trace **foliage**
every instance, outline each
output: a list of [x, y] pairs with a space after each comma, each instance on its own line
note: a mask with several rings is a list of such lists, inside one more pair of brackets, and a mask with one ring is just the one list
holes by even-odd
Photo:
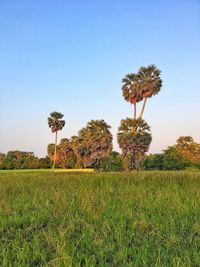
[[58, 131], [62, 130], [62, 129], [65, 125], [65, 120], [62, 120], [62, 119], [64, 115], [61, 113], [55, 111], [55, 112], [50, 113], [50, 117], [48, 117], [48, 124], [51, 129], [52, 133], [55, 133], [55, 137], [54, 152], [54, 156], [52, 169], [54, 170], [56, 162], [57, 156], [57, 135]]
[[98, 170], [103, 171], [122, 171], [123, 169], [123, 161], [122, 157], [119, 153], [115, 152], [114, 153], [113, 151], [111, 156], [108, 156], [102, 159], [98, 167]]
[[112, 135], [109, 129], [112, 128], [103, 120], [91, 120], [91, 121], [87, 123], [86, 127], [81, 129], [79, 132], [78, 137], [79, 142], [78, 145], [78, 152], [80, 155], [82, 159], [84, 167], [95, 168], [96, 168], [102, 159], [107, 156], [111, 155], [112, 151]]
[[124, 157], [128, 158], [129, 161], [128, 168], [130, 170], [135, 168], [139, 170], [141, 166], [141, 164], [144, 158], [145, 154], [148, 150], [152, 139], [151, 135], [150, 128], [146, 122], [140, 118], [135, 120], [136, 119], [126, 118], [121, 121], [121, 124], [119, 128], [117, 136], [119, 145], [122, 150], [123, 154]]
[[5, 154], [0, 152], [0, 167], [2, 165], [5, 160], [5, 156], [7, 156]]
[[62, 138], [58, 147], [58, 153], [57, 165], [62, 168], [74, 168], [76, 164], [76, 156], [74, 152], [69, 139], [65, 138]]
[[5, 155], [4, 156], [0, 163], [0, 169], [30, 169], [45, 168], [49, 168], [50, 166], [50, 160], [48, 157], [44, 158], [40, 158], [40, 159], [36, 157], [35, 156], [33, 152], [28, 152], [20, 151], [16, 150], [18, 151], [10, 151]]
[[50, 117], [48, 117], [48, 124], [51, 129], [52, 133], [54, 133], [58, 131], [62, 130], [62, 129], [65, 125], [65, 120], [62, 120], [62, 119], [64, 115], [62, 113], [58, 112], [55, 111], [55, 112], [50, 113]]
[[140, 118], [142, 118], [147, 98], [151, 97], [159, 92], [162, 86], [162, 81], [160, 77], [161, 72], [155, 65], [151, 65], [147, 67], [141, 67], [137, 73], [131, 73], [126, 75], [122, 80], [122, 87], [123, 95], [124, 99], [132, 104], [134, 104], [134, 119], [137, 119], [136, 110], [136, 103], [141, 101], [144, 100], [143, 106], [140, 114]]
[[181, 170], [185, 169], [188, 165], [188, 164], [174, 146], [172, 146], [163, 151], [165, 152], [164, 153], [158, 154], [152, 154], [145, 157], [142, 168], [146, 170]]
[[54, 157], [54, 154], [55, 144], [52, 144], [52, 143], [48, 145], [47, 148], [47, 154], [49, 158], [53, 161]]
[[164, 159], [164, 155], [163, 153], [161, 154], [151, 154], [147, 156], [146, 154], [142, 167], [142, 168], [146, 170], [163, 170], [164, 168], [163, 163]]
[[195, 163], [199, 161], [200, 161], [200, 144], [196, 143], [191, 136], [183, 136], [179, 137], [176, 144], [176, 148], [177, 150], [182, 156], [185, 160], [191, 163]]
[[0, 266], [4, 267], [11, 266], [200, 266], [200, 223], [200, 197], [198, 188], [200, 187], [200, 173], [182, 172], [160, 172], [102, 173], [80, 174], [41, 172], [15, 172], [0, 173], [1, 202], [0, 209], [0, 232], [1, 236], [0, 249], [1, 253]]
[[[57, 147], [56, 159], [57, 167], [64, 168], [97, 168], [101, 160], [105, 157], [111, 155], [112, 151], [112, 135], [110, 131], [110, 126], [103, 120], [93, 120], [87, 123], [86, 128], [83, 128], [79, 131], [78, 136], [73, 136], [69, 139], [65, 138], [61, 139], [60, 143]], [[49, 144], [47, 149], [49, 158], [50, 157], [52, 161], [54, 158], [54, 149], [55, 145]]]
[[185, 168], [187, 165], [187, 163], [182, 156], [177, 150], [175, 146], [170, 146], [165, 150], [164, 151], [163, 168], [163, 170], [178, 170], [185, 169]]

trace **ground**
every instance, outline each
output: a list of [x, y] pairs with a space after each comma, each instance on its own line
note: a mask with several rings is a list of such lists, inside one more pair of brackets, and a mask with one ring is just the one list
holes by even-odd
[[112, 266], [200, 266], [200, 172], [183, 172], [99, 173], [52, 173], [47, 171], [27, 172], [14, 172], [0, 172], [0, 266]]

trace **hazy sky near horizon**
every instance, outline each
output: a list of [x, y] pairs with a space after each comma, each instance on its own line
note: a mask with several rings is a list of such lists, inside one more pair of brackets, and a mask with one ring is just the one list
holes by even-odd
[[123, 100], [121, 89], [121, 80], [125, 74], [138, 71], [139, 67], [154, 64], [162, 70], [163, 87], [160, 93], [147, 102], [144, 118], [151, 127], [153, 137], [150, 152], [159, 152], [169, 145], [173, 145], [180, 135], [190, 135], [200, 143], [200, 1], [196, 0], [137, 1], [119, 0], [84, 1], [24, 0], [0, 0], [0, 104], [1, 108], [0, 119], [0, 151], [19, 150], [32, 151], [39, 156], [46, 156], [46, 148], [54, 139], [47, 124], [47, 117], [51, 111], [61, 111], [65, 116], [66, 126], [59, 134], [59, 138], [74, 136], [90, 119], [103, 119], [112, 126], [112, 131], [114, 138], [114, 149], [118, 150], [116, 138], [117, 129], [122, 118], [133, 116], [133, 107]]

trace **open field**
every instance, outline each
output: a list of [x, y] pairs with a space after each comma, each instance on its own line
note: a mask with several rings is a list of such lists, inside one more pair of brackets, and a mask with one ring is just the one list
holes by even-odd
[[65, 173], [35, 172], [25, 172], [0, 172], [0, 266], [145, 266], [200, 266], [200, 172], [157, 172], [125, 173]]

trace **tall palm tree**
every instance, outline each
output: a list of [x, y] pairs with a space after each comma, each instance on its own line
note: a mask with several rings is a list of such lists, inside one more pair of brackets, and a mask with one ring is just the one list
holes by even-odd
[[161, 72], [155, 65], [151, 65], [147, 67], [141, 67], [138, 72], [138, 81], [140, 85], [140, 92], [143, 99], [144, 100], [143, 103], [142, 109], [140, 114], [140, 118], [142, 118], [147, 100], [147, 98], [149, 98], [157, 94], [160, 90], [162, 86], [162, 81], [160, 77]]
[[55, 111], [55, 112], [50, 113], [50, 117], [48, 117], [48, 124], [51, 129], [52, 133], [55, 133], [55, 142], [54, 153], [54, 157], [52, 169], [54, 170], [55, 166], [56, 159], [57, 147], [57, 139], [58, 131], [62, 130], [62, 129], [65, 125], [65, 120], [62, 120], [62, 119], [64, 115], [61, 113]]
[[161, 71], [154, 66], [155, 65], [151, 65], [147, 67], [141, 67], [137, 73], [131, 73], [126, 75], [122, 80], [122, 88], [124, 99], [132, 104], [134, 104], [134, 119], [136, 119], [136, 104], [144, 99], [140, 115], [139, 117], [142, 118], [147, 100], [147, 98], [151, 97], [159, 92], [162, 86], [162, 81], [160, 77]]
[[134, 73], [129, 73], [131, 74], [127, 74], [122, 80], [122, 84], [123, 82], [122, 88], [124, 99], [134, 105], [134, 119], [136, 119], [137, 113], [136, 107], [136, 103], [141, 101], [143, 99], [140, 92], [140, 87], [138, 81], [138, 75]]

